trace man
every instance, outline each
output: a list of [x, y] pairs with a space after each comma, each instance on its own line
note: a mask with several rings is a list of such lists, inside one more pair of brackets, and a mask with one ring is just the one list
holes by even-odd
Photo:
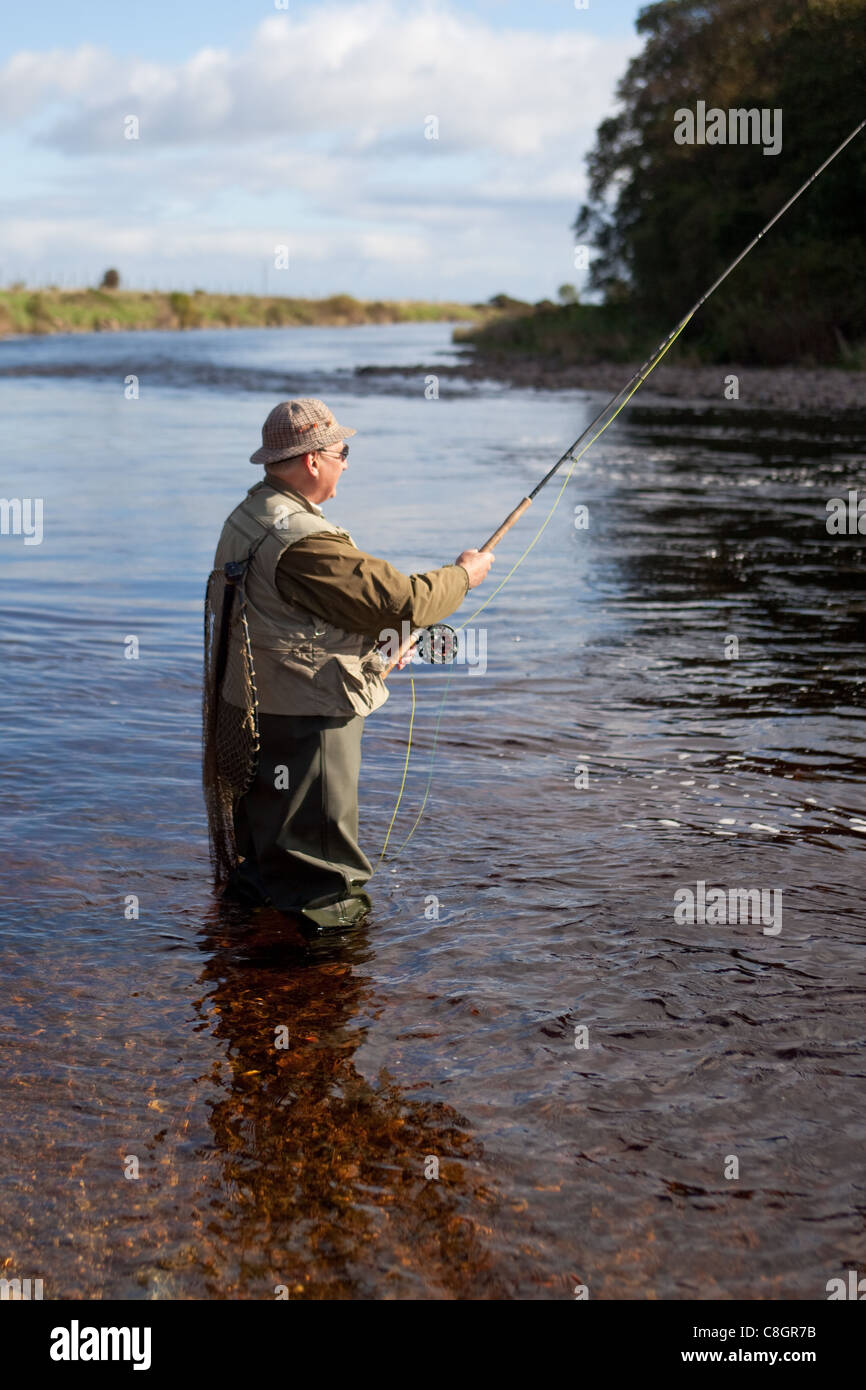
[[372, 906], [363, 888], [373, 868], [359, 847], [357, 790], [364, 719], [387, 700], [383, 663], [376, 646], [384, 629], [422, 628], [446, 618], [487, 575], [494, 554], [466, 549], [451, 566], [409, 576], [358, 548], [348, 532], [325, 519], [320, 504], [335, 497], [355, 430], [341, 426], [321, 400], [301, 399], [280, 403], [269, 414], [262, 429], [262, 444], [249, 461], [265, 465], [265, 476], [227, 518], [216, 553], [215, 571], [247, 561], [244, 583], [245, 609], [256, 688], [260, 745], [256, 777], [234, 811], [234, 834], [239, 862], [228, 885], [233, 894], [295, 914], [315, 928], [343, 926], [360, 919]]

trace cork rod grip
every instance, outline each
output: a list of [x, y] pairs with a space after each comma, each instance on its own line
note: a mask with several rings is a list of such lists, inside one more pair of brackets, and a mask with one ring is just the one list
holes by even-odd
[[479, 549], [485, 551], [494, 549], [499, 542], [528, 508], [532, 503], [532, 498], [524, 497], [517, 507], [513, 510], [502, 524]]

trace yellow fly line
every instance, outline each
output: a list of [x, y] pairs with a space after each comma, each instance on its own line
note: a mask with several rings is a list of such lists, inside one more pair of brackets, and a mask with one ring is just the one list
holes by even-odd
[[[691, 312], [682, 322], [673, 335], [669, 337], [638, 376], [634, 384], [605, 422], [589, 439], [577, 454], [570, 455], [571, 463], [549, 512], [532, 540], [499, 584], [482, 604], [460, 624], [456, 630], [462, 630], [496, 597], [537, 543], [557, 509], [576, 464], [613, 421], [673, 344], [693, 315]], [[376, 869], [382, 863], [404, 793], [411, 751], [416, 702], [415, 682], [410, 672], [412, 703], [405, 761], [400, 789]], [[392, 858], [396, 859], [409, 842], [423, 815], [432, 782], [432, 769], [438, 737], [439, 724], [450, 684], [450, 677], [442, 698], [431, 753], [431, 769], [421, 806], [409, 833]]]

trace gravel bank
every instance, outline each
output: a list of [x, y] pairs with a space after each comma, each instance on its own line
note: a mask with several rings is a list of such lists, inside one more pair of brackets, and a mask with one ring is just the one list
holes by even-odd
[[[691, 366], [661, 363], [640, 388], [641, 395], [689, 400], [698, 399], [752, 407], [815, 411], [866, 410], [866, 372], [831, 368], [724, 366]], [[613, 394], [622, 388], [640, 364], [601, 363], [563, 368], [530, 361], [489, 361], [473, 358], [458, 366], [422, 365], [407, 367], [364, 367], [357, 369], [359, 375], [383, 375], [457, 377], [469, 380], [485, 380], [538, 389], [581, 389]], [[726, 379], [736, 375], [739, 394], [735, 401], [725, 398]]]

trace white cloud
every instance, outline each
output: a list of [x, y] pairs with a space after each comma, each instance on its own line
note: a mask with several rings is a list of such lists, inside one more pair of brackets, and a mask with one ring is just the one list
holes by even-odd
[[315, 132], [366, 145], [398, 129], [414, 133], [421, 142], [425, 117], [433, 113], [440, 118], [440, 147], [497, 150], [516, 157], [542, 152], [548, 140], [589, 133], [610, 98], [611, 85], [633, 43], [596, 39], [582, 30], [546, 34], [499, 29], [433, 3], [415, 8], [377, 0], [355, 5], [323, 5], [305, 18], [271, 17], [253, 32], [248, 50], [237, 55], [206, 48], [176, 66], [115, 59], [110, 53], [87, 46], [68, 54], [59, 50], [15, 55], [0, 72], [0, 111], [9, 121], [63, 100], [70, 108], [51, 123], [42, 138], [57, 147], [76, 154], [112, 149], [123, 137], [120, 118], [131, 111], [141, 117], [142, 139], [159, 146], [218, 140], [235, 143]]
[[[68, 256], [77, 264], [83, 256], [97, 253], [103, 258], [121, 255], [159, 256], [170, 262], [180, 259], [245, 258], [260, 267], [263, 261], [273, 259], [275, 240], [274, 231], [224, 227], [201, 229], [161, 225], [145, 226], [123, 223], [109, 227], [90, 218], [82, 218], [57, 226], [38, 220], [12, 219], [4, 224], [4, 243], [8, 252], [40, 254], [58, 265]], [[412, 264], [426, 259], [432, 251], [425, 239], [414, 234], [391, 232], [353, 234], [347, 230], [296, 235], [290, 241], [290, 261], [309, 265], [360, 256], [364, 260]], [[279, 276], [274, 273], [274, 289], [279, 287]]]
[[[17, 54], [0, 71], [0, 123], [18, 127], [30, 144], [34, 171], [16, 222], [14, 197], [5, 201], [13, 220], [6, 242], [56, 256], [59, 246], [88, 241], [93, 254], [157, 261], [258, 257], [275, 230], [288, 229], [303, 264], [338, 257], [333, 273], [360, 260], [379, 265], [384, 292], [391, 265], [419, 276], [442, 261], [443, 236], [449, 240], [447, 259], [469, 277], [473, 254], [479, 275], [493, 273], [483, 246], [495, 238], [503, 272], [507, 271], [509, 236], [522, 274], [531, 244], [563, 245], [584, 187], [583, 157], [600, 119], [610, 110], [614, 86], [639, 40], [602, 39], [570, 24], [567, 9], [559, 33], [508, 30], [430, 0], [417, 6], [367, 0], [352, 4], [322, 4], [298, 19], [276, 15], [261, 22], [243, 52], [203, 48], [179, 64], [123, 59], [97, 48]], [[52, 171], [43, 226], [37, 220], [39, 147], [54, 172], [59, 156], [70, 161], [62, 181]], [[123, 117], [140, 117], [140, 140], [123, 139]], [[432, 114], [439, 119], [439, 140], [424, 139], [425, 119]], [[262, 233], [230, 226], [233, 217], [262, 225]], [[68, 215], [58, 214], [58, 198], [66, 191]]]
[[57, 49], [46, 52], [23, 52], [12, 57], [0, 71], [0, 116], [9, 124], [25, 119], [51, 102], [66, 98], [79, 100], [93, 89], [104, 89], [104, 84], [115, 78], [117, 66], [109, 52], [86, 44], [71, 52]]

